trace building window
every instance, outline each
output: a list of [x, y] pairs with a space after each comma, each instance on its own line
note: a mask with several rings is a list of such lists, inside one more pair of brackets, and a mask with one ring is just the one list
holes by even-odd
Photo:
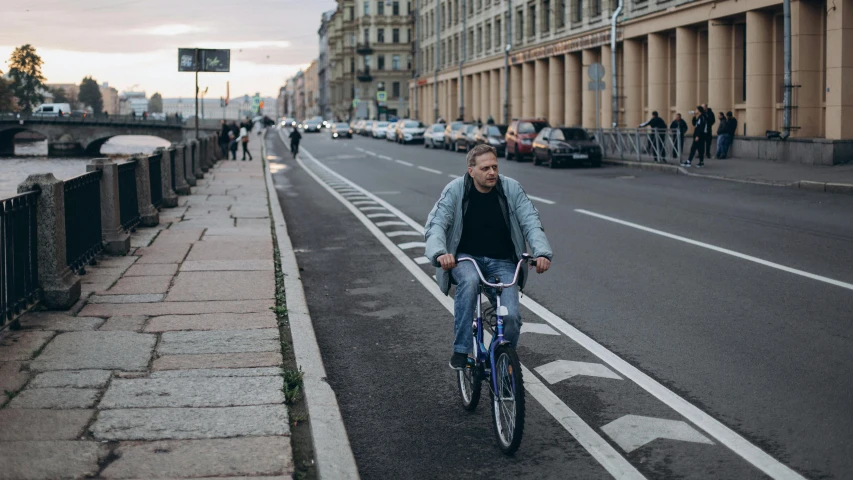
[[377, 31], [377, 43], [384, 43], [385, 41], [384, 32], [384, 28], [378, 28]]
[[558, 28], [565, 26], [566, 21], [565, 17], [566, 9], [566, 0], [557, 0], [556, 20], [556, 24]]
[[412, 70], [412, 56], [410, 53], [407, 57], [407, 70]]
[[369, 0], [365, 0], [363, 3], [364, 15], [370, 15], [370, 4]]
[[466, 59], [474, 57], [474, 32], [473, 28], [469, 29], [467, 37], [467, 55]]
[[384, 0], [381, 0], [377, 1], [377, 7], [376, 12], [377, 10], [377, 15], [383, 15], [385, 14], [384, 9]]
[[350, 58], [350, 67], [349, 72], [351, 73], [355, 71], [355, 63], [354, 58]]
[[735, 86], [735, 103], [745, 103], [747, 98], [746, 78], [747, 66], [747, 53], [746, 32], [747, 24], [735, 24], [734, 28], [735, 40], [735, 46], [734, 50], [735, 56], [734, 68]]
[[474, 7], [473, 0], [468, 0], [467, 7], [468, 5], [468, 14], [469, 16], [473, 15], [474, 9]]
[[523, 40], [524, 32], [524, 15], [523, 10], [518, 10], [516, 16], [517, 20], [516, 39], [519, 41]]
[[407, 30], [406, 39], [406, 43], [411, 43], [412, 39], [411, 40], [412, 32], [411, 28], [408, 28]]
[[459, 2], [458, 0], [454, 0], [453, 5], [453, 12], [452, 10], [453, 22], [455, 24], [457, 24], [459, 20]]
[[400, 55], [393, 55], [392, 58], [392, 70], [400, 70]]
[[496, 48], [500, 47], [502, 45], [501, 38], [502, 32], [501, 23], [502, 23], [500, 19], [496, 19], [498, 20], [495, 20], [495, 44]]
[[400, 32], [399, 28], [396, 28], [392, 29], [392, 43], [400, 43]]
[[392, 98], [399, 98], [400, 96], [400, 82], [393, 82], [392, 85]]
[[601, 15], [602, 11], [602, 0], [588, 0], [588, 4], [590, 12], [589, 13], [590, 17], [595, 17]]
[[385, 68], [385, 56], [383, 55], [377, 55], [377, 70], [384, 70]]
[[482, 52], [483, 48], [483, 44], [482, 40], [483, 30], [481, 26], [478, 26], [477, 30], [477, 34], [476, 38], [477, 46], [476, 50], [478, 54]]
[[354, 7], [351, 6], [347, 8], [347, 18], [344, 20], [350, 21], [354, 19]]
[[572, 7], [572, 16], [573, 22], [582, 22], [582, 0], [573, 0]]
[[365, 45], [369, 44], [369, 28], [365, 28], [363, 31], [363, 41]]
[[543, 0], [542, 17], [542, 23], [543, 21], [542, 29], [543, 33], [545, 32], [549, 32], [551, 27], [550, 23], [551, 17], [550, 13], [551, 11], [551, 4], [550, 0]]
[[407, 15], [411, 15], [412, 13], [412, 4], [411, 2], [407, 2]]
[[398, 1], [394, 1], [392, 4], [392, 14], [395, 15], [399, 15], [400, 13], [399, 3]]
[[536, 32], [536, 5], [529, 5], [529, 27], [528, 36], [535, 36]]
[[489, 23], [486, 24], [485, 43], [485, 47], [486, 51], [487, 51], [491, 50], [492, 34], [492, 25]]
[[477, 0], [477, 9], [478, 11], [482, 9], [482, 0]]

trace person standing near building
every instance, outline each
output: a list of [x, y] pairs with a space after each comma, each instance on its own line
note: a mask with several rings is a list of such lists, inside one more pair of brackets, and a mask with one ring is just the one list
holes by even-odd
[[715, 155], [715, 159], [719, 159], [723, 158], [722, 152], [727, 148], [729, 136], [727, 123], [725, 115], [721, 112], [719, 115], [719, 123], [717, 129], [717, 143]]
[[652, 131], [650, 144], [655, 158], [654, 162], [666, 162], [663, 144], [663, 136], [667, 127], [665, 121], [659, 117], [658, 111], [653, 111], [652, 116], [649, 120], [639, 125], [639, 128], [643, 128], [647, 126], [651, 127]]
[[253, 160], [251, 153], [248, 151], [249, 135], [247, 127], [245, 125], [240, 128], [239, 138], [242, 145], [242, 151], [243, 155], [242, 157], [242, 161], [246, 160], [247, 153], [249, 157], [249, 161]]
[[225, 120], [223, 119], [221, 122], [221, 128], [219, 136], [218, 141], [222, 155], [226, 159], [228, 156], [229, 137], [230, 129]]
[[733, 115], [731, 111], [726, 112], [726, 131], [727, 135], [725, 147], [722, 151], [718, 152], [718, 158], [727, 159], [728, 151], [732, 144], [734, 136], [736, 135], [738, 124], [737, 119]]
[[676, 113], [675, 117], [670, 126], [670, 130], [674, 131], [673, 136], [673, 141], [677, 148], [673, 149], [673, 158], [679, 158], [683, 153], [684, 141], [685, 135], [688, 130], [688, 125], [683, 119], [681, 113]]
[[713, 127], [716, 121], [715, 115], [713, 111], [706, 103], [701, 106], [705, 109], [706, 126], [705, 149], [705, 158], [711, 158], [711, 146], [713, 134]]
[[704, 167], [705, 140], [707, 137], [708, 124], [705, 110], [702, 106], [698, 106], [696, 111], [694, 111], [693, 126], [694, 124], [693, 142], [689, 156], [687, 160], [680, 165], [684, 167], [691, 167], [694, 155], [698, 154], [699, 162], [698, 167]]

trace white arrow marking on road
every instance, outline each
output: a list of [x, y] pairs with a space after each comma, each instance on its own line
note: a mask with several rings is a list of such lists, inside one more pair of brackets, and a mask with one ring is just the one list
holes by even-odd
[[378, 155], [379, 158], [386, 160], [394, 160], [390, 157], [385, 155]]
[[396, 162], [403, 165], [408, 166], [414, 166], [412, 163], [400, 160], [395, 160], [395, 162]]
[[421, 166], [416, 167], [421, 170], [436, 174], [442, 174], [442, 172], [438, 170], [425, 167]]
[[354, 205], [370, 205], [370, 204], [374, 205], [378, 205], [378, 203], [374, 201], [370, 200], [359, 200], [361, 201], [356, 201], [350, 202]]
[[535, 371], [551, 384], [566, 380], [579, 375], [615, 379], [621, 380], [622, 378], [613, 372], [603, 364], [562, 360], [558, 360], [535, 368]]
[[410, 231], [396, 231], [394, 232], [390, 232], [386, 233], [386, 236], [390, 237], [407, 236], [414, 236], [423, 237], [423, 234], [418, 232]]
[[426, 257], [423, 256], [421, 257], [414, 258], [414, 260], [417, 264], [421, 265], [430, 263], [430, 260]]
[[372, 214], [365, 215], [369, 218], [398, 218], [395, 214], [387, 213], [374, 213]]
[[600, 428], [627, 453], [631, 452], [659, 438], [714, 445], [714, 443], [684, 421], [657, 418], [633, 415], [626, 415]]
[[359, 210], [363, 211], [382, 210], [387, 210], [386, 208], [377, 206], [369, 206], [365, 207], [359, 207]]
[[390, 226], [405, 226], [409, 225], [404, 222], [400, 221], [383, 221], [381, 222], [377, 222], [375, 225], [379, 227]]
[[551, 335], [560, 335], [560, 333], [555, 330], [547, 324], [525, 322], [522, 324], [521, 333], [533, 333]]
[[421, 248], [425, 248], [425, 243], [423, 242], [407, 242], [409, 243], [404, 243], [396, 245], [401, 249], [404, 250], [416, 248], [420, 247]]
[[532, 200], [538, 201], [547, 204], [552, 205], [556, 203], [556, 202], [542, 198], [530, 195], [527, 196]]

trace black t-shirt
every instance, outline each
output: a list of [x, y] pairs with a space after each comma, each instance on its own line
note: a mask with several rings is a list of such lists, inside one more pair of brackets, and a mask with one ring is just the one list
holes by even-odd
[[507, 223], [502, 212], [497, 190], [493, 188], [490, 192], [485, 194], [481, 193], [472, 185], [470, 189], [467, 209], [464, 215], [462, 236], [456, 254], [463, 253], [496, 259], [512, 259], [514, 255], [514, 248]]

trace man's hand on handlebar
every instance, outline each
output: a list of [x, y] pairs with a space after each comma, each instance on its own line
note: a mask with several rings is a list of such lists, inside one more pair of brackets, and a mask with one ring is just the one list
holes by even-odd
[[437, 257], [437, 261], [439, 262], [443, 270], [447, 271], [452, 269], [456, 267], [457, 263], [455, 258], [453, 254], [448, 253]]
[[539, 274], [546, 272], [550, 266], [550, 260], [544, 257], [537, 257], [535, 265], [536, 267], [536, 272]]

